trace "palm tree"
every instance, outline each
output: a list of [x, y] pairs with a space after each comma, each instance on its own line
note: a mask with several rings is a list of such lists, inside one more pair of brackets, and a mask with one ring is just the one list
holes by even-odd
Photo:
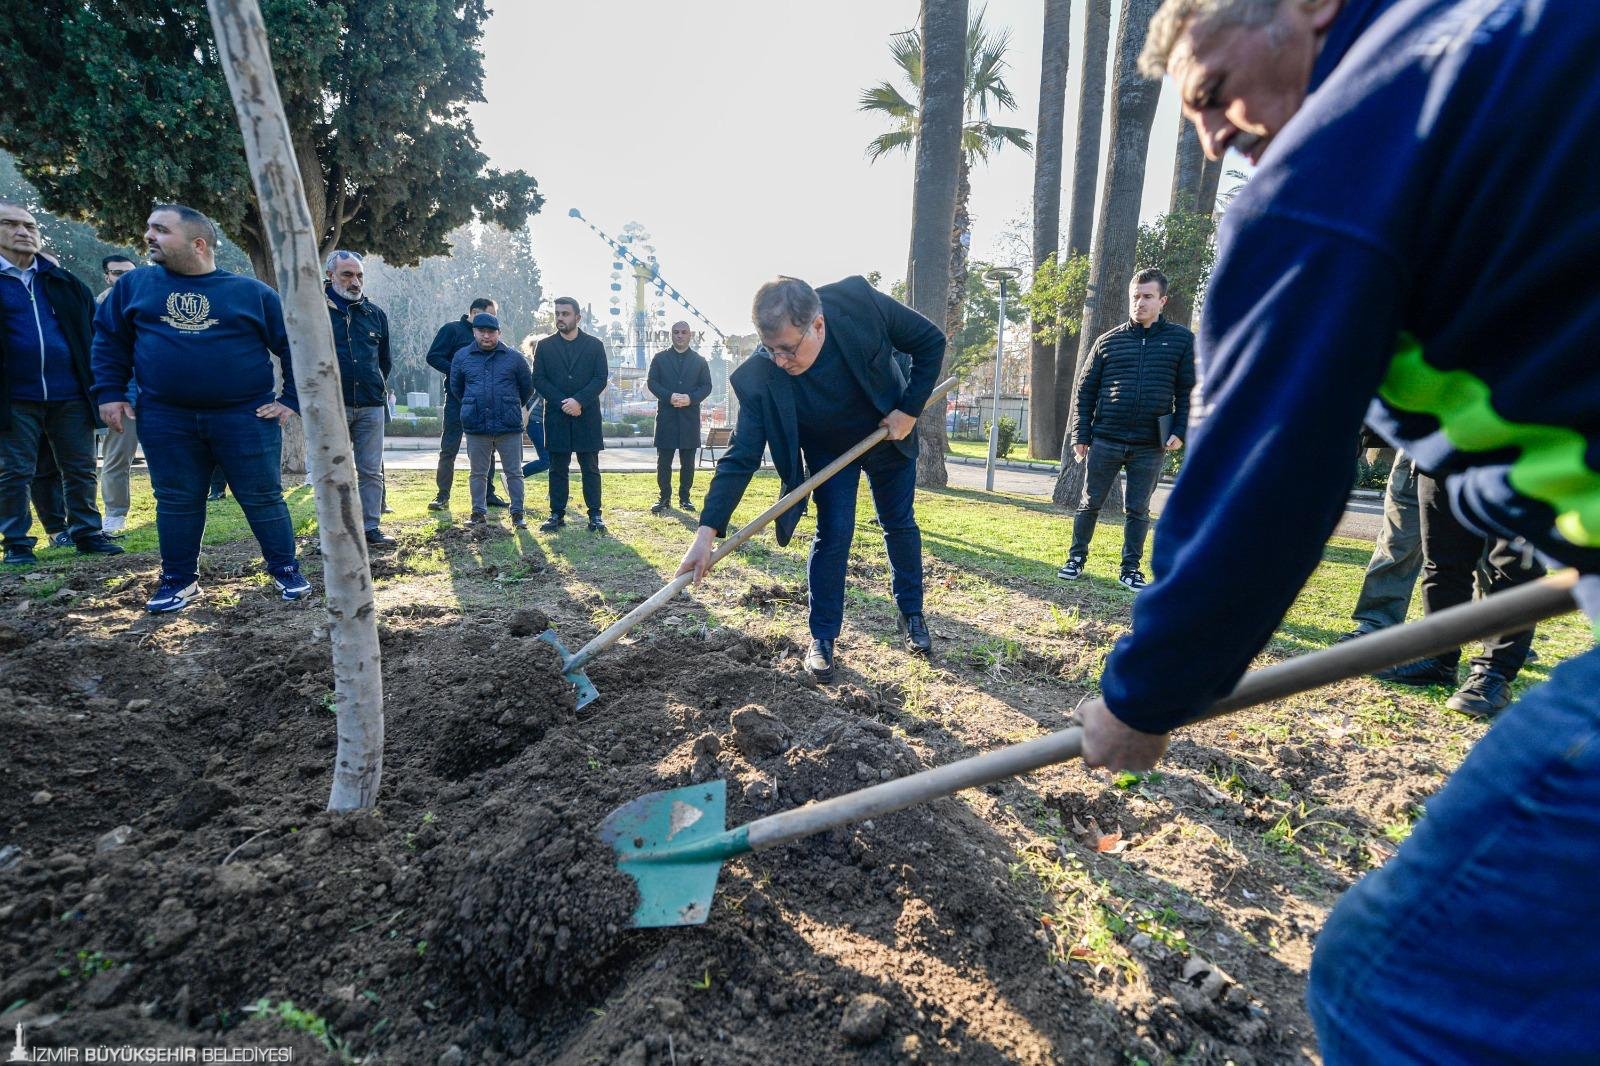
[[[1059, 241], [1065, 110], [1069, 42], [1070, 0], [1044, 0], [1039, 114], [1034, 176], [1032, 253], [1035, 270], [1057, 253]], [[1030, 364], [1029, 455], [1036, 458], [1056, 458], [1059, 454], [1059, 429], [1055, 407], [1056, 344], [1045, 341], [1040, 323], [1034, 323]]]
[[[961, 311], [967, 280], [967, 235], [971, 226], [968, 210], [970, 167], [1009, 143], [1024, 151], [1032, 151], [1029, 135], [1025, 129], [997, 124], [989, 118], [991, 110], [1015, 110], [1016, 99], [1004, 80], [1009, 31], [993, 31], [984, 25], [984, 9], [980, 9], [968, 22], [965, 47], [964, 114], [957, 181], [956, 211], [951, 243], [951, 273], [945, 317], [947, 335], [960, 329]], [[891, 118], [894, 128], [871, 141], [866, 150], [870, 162], [894, 151], [910, 151], [916, 142], [921, 122], [919, 105], [908, 99], [894, 84], [886, 81], [864, 91], [859, 101], [860, 110], [881, 112]], [[923, 50], [920, 30], [909, 30], [890, 37], [891, 58], [911, 88], [920, 96], [923, 73]]]
[[[1104, 112], [1111, 0], [1087, 0], [1084, 6], [1084, 40], [1067, 240], [1066, 258], [1086, 255], [1090, 252], [1100, 159], [1101, 132]], [[1059, 433], [1069, 416], [1076, 366], [1077, 348], [1069, 339], [1058, 344], [1055, 372], [1055, 418]]]

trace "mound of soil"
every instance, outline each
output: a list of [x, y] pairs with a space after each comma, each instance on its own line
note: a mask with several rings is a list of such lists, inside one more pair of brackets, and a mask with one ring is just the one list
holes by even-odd
[[1226, 979], [1174, 956], [1151, 964], [1173, 987], [1152, 1011], [1102, 998], [1106, 977], [1052, 950], [1008, 842], [957, 797], [727, 863], [706, 926], [646, 932], [627, 928], [637, 892], [593, 832], [609, 810], [638, 795], [716, 776], [728, 780], [729, 825], [923, 769], [925, 721], [901, 717], [881, 695], [848, 685], [818, 689], [801, 670], [799, 645], [712, 629], [700, 636], [650, 629], [589, 666], [602, 698], [579, 715], [553, 650], [535, 639], [550, 618], [537, 606], [463, 616], [426, 607], [397, 607], [382, 618], [388, 748], [378, 810], [341, 816], [323, 811], [337, 734], [321, 608], [278, 603], [245, 566], [208, 579], [208, 599], [177, 616], [151, 619], [140, 612], [145, 574], [108, 591], [34, 600], [23, 582], [0, 583], [0, 729], [14, 755], [0, 805], [1, 1024], [26, 1023], [35, 1045], [294, 1043], [302, 1061], [719, 1063], [828, 1061], [1125, 1062], [1124, 1051], [1204, 1063], [1296, 1057], [1306, 1038]]

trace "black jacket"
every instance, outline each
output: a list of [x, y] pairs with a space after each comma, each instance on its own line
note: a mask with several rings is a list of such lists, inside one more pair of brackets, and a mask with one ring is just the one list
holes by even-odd
[[[654, 354], [650, 364], [647, 382], [648, 390], [660, 400], [655, 424], [654, 443], [658, 449], [687, 449], [699, 447], [701, 439], [701, 403], [710, 395], [712, 388], [709, 363], [692, 348], [681, 354], [670, 348]], [[675, 392], [689, 396], [690, 405], [681, 408], [672, 406], [670, 399]]]
[[474, 343], [474, 337], [468, 316], [464, 315], [457, 321], [446, 323], [438, 330], [426, 356], [426, 363], [444, 375], [447, 404], [452, 401], [459, 402], [459, 397], [450, 391], [451, 360], [457, 351]]
[[[86, 397], [93, 396], [93, 378], [90, 361], [95, 305], [93, 293], [73, 274], [42, 255], [37, 257], [38, 271], [35, 277], [35, 285], [53, 311], [70, 350], [72, 370]], [[5, 346], [4, 330], [0, 330], [0, 430], [11, 429], [11, 405], [8, 376], [4, 371], [4, 365], [12, 356]], [[92, 399], [86, 399], [91, 418], [99, 427], [97, 408]]]
[[531, 373], [522, 354], [499, 341], [494, 349], [485, 352], [475, 343], [463, 347], [453, 356], [450, 378], [452, 391], [460, 397], [462, 430], [466, 433], [477, 435], [497, 435], [522, 432], [526, 419], [526, 407], [534, 394]]
[[344, 403], [347, 408], [386, 406], [387, 396], [386, 380], [392, 368], [389, 329], [385, 313], [364, 297], [342, 310], [332, 296], [326, 296], [343, 390]]
[[[558, 333], [542, 339], [536, 348], [533, 376], [534, 389], [546, 399], [545, 424], [547, 450], [553, 452], [593, 452], [604, 448], [603, 430], [598, 397], [607, 385], [609, 370], [603, 343], [596, 337], [580, 331], [573, 342], [565, 342]], [[561, 402], [568, 398], [575, 399], [583, 409], [578, 417], [569, 416], [561, 408]]]
[[1077, 388], [1077, 411], [1072, 436], [1072, 445], [1091, 445], [1097, 439], [1133, 445], [1164, 445], [1165, 440], [1159, 437], [1158, 419], [1172, 414], [1171, 435], [1186, 439], [1190, 394], [1195, 382], [1193, 336], [1190, 330], [1161, 318], [1146, 329], [1130, 319], [1098, 338], [1081, 373]]
[[[938, 326], [908, 307], [874, 289], [858, 275], [818, 289], [829, 340], [836, 341], [845, 361], [882, 415], [897, 410], [919, 416], [940, 376], [945, 350], [945, 335]], [[763, 454], [769, 446], [785, 493], [805, 481], [791, 377], [761, 349], [729, 377], [739, 401], [739, 416], [730, 449], [721, 459], [702, 508], [701, 524], [712, 527], [721, 536], [752, 475], [760, 468]], [[774, 524], [779, 545], [787, 544], [805, 508], [804, 502], [781, 515]], [[917, 454], [917, 432], [894, 444], [909, 458]], [[902, 362], [902, 355], [910, 357], [909, 374]]]

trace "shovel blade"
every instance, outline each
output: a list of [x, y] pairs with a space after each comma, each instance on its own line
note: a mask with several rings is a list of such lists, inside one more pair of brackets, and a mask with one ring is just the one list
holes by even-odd
[[548, 644], [556, 650], [563, 664], [563, 676], [574, 685], [576, 693], [576, 709], [580, 710], [599, 697], [599, 693], [584, 671], [567, 669], [573, 658], [573, 654], [566, 649], [553, 629], [547, 629], [536, 638]]
[[641, 928], [704, 924], [709, 914], [723, 858], [749, 849], [728, 845], [717, 838], [735, 836], [725, 832], [726, 784], [720, 779], [701, 784], [643, 795], [614, 810], [600, 826], [600, 839], [616, 851], [619, 868], [636, 882], [640, 899], [631, 924]]

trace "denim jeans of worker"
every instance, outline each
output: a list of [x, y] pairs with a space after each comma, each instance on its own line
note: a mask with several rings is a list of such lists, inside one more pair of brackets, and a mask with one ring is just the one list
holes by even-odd
[[569, 478], [570, 464], [573, 454], [577, 456], [581, 477], [581, 489], [590, 519], [600, 517], [602, 504], [601, 477], [599, 469], [598, 451], [579, 452], [561, 451], [551, 451], [549, 455], [550, 461], [548, 486], [551, 516], [564, 518], [569, 499]]
[[1072, 543], [1068, 556], [1081, 560], [1086, 559], [1100, 511], [1119, 473], [1126, 469], [1125, 516], [1121, 569], [1125, 572], [1139, 569], [1150, 524], [1149, 503], [1163, 466], [1164, 450], [1156, 445], [1132, 445], [1099, 439], [1091, 445], [1087, 454], [1084, 492], [1074, 517]]
[[530, 418], [526, 428], [526, 434], [535, 451], [536, 458], [522, 465], [523, 477], [531, 477], [550, 469], [550, 461], [545, 442], [544, 424], [541, 419]]
[[351, 439], [358, 478], [358, 490], [362, 505], [364, 530], [371, 531], [379, 527], [384, 499], [384, 478], [383, 461], [385, 408], [380, 406], [346, 408], [347, 424]]
[[665, 448], [657, 448], [657, 480], [660, 500], [666, 501], [671, 498], [672, 477], [671, 477], [673, 457], [677, 455], [680, 469], [678, 494], [680, 499], [688, 499], [693, 484], [695, 447], [688, 447], [679, 449]]
[[[855, 526], [860, 476], [866, 473], [889, 560], [893, 598], [901, 613], [917, 614], [923, 611], [923, 574], [921, 538], [914, 511], [916, 462], [903, 454], [892, 442], [884, 441], [822, 484], [811, 494], [816, 511], [816, 529], [808, 560], [809, 628], [813, 639], [836, 640], [842, 626], [847, 563]], [[806, 448], [803, 453], [809, 477], [837, 458], [835, 453]]]
[[219, 410], [171, 408], [142, 403], [137, 411], [143, 447], [156, 503], [156, 525], [164, 575], [192, 580], [198, 577], [198, 557], [206, 519], [206, 497], [213, 468], [220, 467], [259, 544], [269, 570], [295, 563], [294, 531], [290, 512], [283, 497], [280, 467], [282, 432], [276, 420], [256, 418], [252, 407]]
[[60, 472], [47, 439], [41, 439], [34, 478], [30, 484], [29, 493], [34, 509], [47, 537], [63, 532], [67, 526], [66, 506]]
[[1600, 864], [1600, 649], [1591, 649], [1555, 668], [1548, 683], [1532, 689], [1500, 715], [1442, 789], [1426, 802], [1426, 812], [1394, 857], [1344, 894], [1317, 938], [1307, 997], [1326, 1064], [1600, 1062], [1600, 937], [1596, 937], [1595, 873]]
[[1423, 563], [1420, 508], [1417, 496], [1417, 476], [1411, 457], [1402, 451], [1397, 453], [1385, 489], [1383, 523], [1376, 540], [1352, 617], [1361, 630], [1377, 630], [1400, 624], [1405, 620], [1415, 585]]
[[[76, 541], [101, 531], [101, 520], [96, 505], [95, 427], [86, 402], [79, 400], [14, 401], [11, 406], [11, 428], [0, 431], [0, 538], [6, 547], [32, 548], [37, 540], [28, 533], [31, 524], [30, 493], [39, 471], [41, 443], [48, 443], [58, 471], [68, 531]], [[47, 523], [53, 516], [41, 516]]]
[[510, 509], [514, 512], [524, 512], [524, 476], [522, 472], [522, 432], [499, 435], [467, 434], [465, 438], [470, 466], [469, 485], [472, 511], [476, 513], [487, 511], [488, 482], [494, 456], [498, 454], [509, 495]]
[[99, 485], [105, 517], [126, 518], [131, 505], [130, 492], [130, 472], [138, 445], [137, 419], [124, 419], [123, 431], [107, 430], [104, 451], [100, 470]]
[[[464, 432], [460, 418], [460, 400], [447, 395], [444, 409], [439, 457], [436, 473], [436, 488], [438, 499], [448, 500], [451, 494], [455, 473], [455, 463], [461, 447]], [[491, 467], [488, 474], [488, 491], [492, 493], [494, 489], [494, 470], [491, 458]]]
[[[1434, 479], [1420, 473], [1417, 478], [1424, 560], [1421, 585], [1425, 611], [1430, 614], [1472, 601], [1475, 574], [1483, 562], [1487, 572], [1487, 595], [1523, 585], [1544, 575], [1545, 569], [1530, 555], [1526, 558], [1503, 539], [1486, 538], [1466, 528], [1451, 510], [1447, 489]], [[1526, 661], [1535, 631], [1529, 629], [1484, 640], [1482, 653], [1471, 659], [1472, 666], [1489, 670], [1510, 681], [1515, 678]], [[1446, 662], [1459, 661], [1459, 651], [1439, 656]]]

